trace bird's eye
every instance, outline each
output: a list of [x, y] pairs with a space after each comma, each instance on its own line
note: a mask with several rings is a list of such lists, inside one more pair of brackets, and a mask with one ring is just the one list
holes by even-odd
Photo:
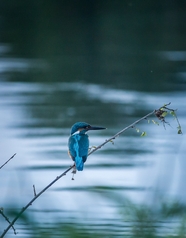
[[87, 129], [88, 129], [92, 126], [89, 125], [84, 128]]

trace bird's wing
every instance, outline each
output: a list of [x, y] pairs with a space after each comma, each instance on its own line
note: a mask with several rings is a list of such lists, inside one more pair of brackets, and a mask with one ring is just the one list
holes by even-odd
[[79, 142], [79, 157], [80, 155], [83, 159], [83, 162], [85, 162], [87, 158], [88, 154], [89, 146], [89, 141], [88, 136], [87, 134], [83, 134], [80, 139]]
[[88, 135], [85, 134], [80, 136], [80, 135], [77, 134], [75, 135], [70, 136], [68, 143], [69, 151], [70, 154], [73, 160], [78, 156], [83, 158], [84, 163], [85, 162], [87, 157], [89, 146], [89, 144]]
[[76, 152], [74, 148], [74, 143], [76, 143], [76, 141], [74, 137], [72, 136], [71, 135], [68, 141], [68, 143], [69, 151], [68, 151], [73, 160], [74, 160], [76, 156]]

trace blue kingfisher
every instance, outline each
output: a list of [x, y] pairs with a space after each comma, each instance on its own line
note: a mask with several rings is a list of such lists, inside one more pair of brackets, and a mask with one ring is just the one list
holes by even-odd
[[82, 171], [85, 163], [87, 159], [89, 150], [89, 139], [87, 134], [85, 133], [88, 132], [90, 130], [99, 130], [105, 129], [107, 128], [95, 126], [91, 126], [91, 125], [85, 122], [77, 122], [72, 126], [71, 130], [69, 140], [68, 140], [69, 154], [73, 161], [75, 161], [75, 165], [77, 170], [80, 171]]

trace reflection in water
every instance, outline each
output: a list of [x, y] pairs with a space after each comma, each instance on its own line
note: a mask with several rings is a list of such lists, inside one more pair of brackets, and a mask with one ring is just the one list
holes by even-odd
[[40, 60], [35, 60], [12, 58], [0, 58], [0, 73], [6, 73], [10, 71], [15, 72], [21, 72], [23, 73], [28, 71], [29, 70], [43, 69], [47, 67], [47, 64], [43, 62]]
[[159, 55], [164, 58], [170, 61], [186, 61], [186, 51], [164, 51], [159, 54]]

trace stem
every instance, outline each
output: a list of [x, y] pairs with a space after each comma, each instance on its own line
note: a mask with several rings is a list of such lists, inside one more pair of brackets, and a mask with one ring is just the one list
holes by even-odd
[[126, 127], [120, 131], [110, 138], [105, 141], [105, 142], [98, 146], [94, 149], [91, 151], [90, 151], [88, 155], [92, 154], [93, 153], [102, 147], [106, 144], [114, 139], [127, 130], [131, 128], [132, 128], [141, 121], [145, 119], [155, 113], [155, 110], [145, 116], [136, 121], [130, 125]]
[[13, 160], [13, 158], [16, 154], [16, 153], [2, 165], [1, 164], [0, 168], [1, 170], [3, 166], [4, 167], [12, 158]]
[[57, 181], [62, 177], [66, 175], [66, 173], [70, 171], [74, 166], [73, 164], [72, 166], [71, 166], [64, 172], [59, 176], [55, 177], [57, 178], [55, 179], [41, 191], [24, 207], [22, 209], [9, 225], [4, 231], [1, 236], [1, 238], [3, 238], [7, 232], [11, 227], [13, 227], [14, 224], [17, 220], [27, 208], [31, 205], [32, 205], [33, 202], [43, 193]]
[[[57, 178], [55, 179], [41, 191], [36, 195], [34, 191], [34, 198], [24, 207], [22, 209], [9, 225], [4, 231], [2, 235], [1, 234], [1, 238], [3, 238], [7, 232], [14, 224], [26, 209], [43, 193], [57, 181], [72, 169], [76, 165], [72, 165], [64, 172], [59, 176], [55, 177]], [[136, 124], [150, 116], [155, 113], [155, 110], [145, 116], [136, 121], [130, 125], [126, 127], [120, 131], [110, 138], [105, 141], [105, 142], [98, 146], [89, 153], [88, 156], [96, 151], [102, 147], [106, 144], [114, 139], [127, 130], [134, 127]], [[13, 155], [9, 160], [12, 158], [13, 158], [14, 155]]]
[[[0, 213], [5, 219], [10, 225], [11, 223], [8, 218], [3, 212], [0, 208]], [[13, 225], [11, 225], [11, 226], [13, 230], [15, 235], [17, 234], [15, 229]]]

